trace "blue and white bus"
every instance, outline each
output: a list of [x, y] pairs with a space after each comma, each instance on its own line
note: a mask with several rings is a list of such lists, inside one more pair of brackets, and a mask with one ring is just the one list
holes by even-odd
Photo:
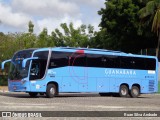
[[24, 92], [28, 93], [32, 97], [36, 97], [38, 93], [42, 94], [46, 94], [47, 97], [51, 98], [55, 96], [59, 93], [74, 92], [84, 92], [99, 93], [100, 95], [104, 95], [107, 93], [118, 93], [122, 97], [126, 97], [129, 95], [134, 98], [139, 96], [141, 94], [150, 93], [154, 93], [158, 91], [158, 62], [157, 58], [153, 56], [149, 56], [129, 54], [123, 52], [99, 49], [78, 48], [64, 47], [57, 47], [53, 48], [49, 48], [31, 49], [22, 50], [15, 53], [12, 59], [4, 61], [1, 66], [3, 70], [6, 62], [10, 62], [10, 67], [8, 81], [8, 87], [9, 91], [14, 92]]

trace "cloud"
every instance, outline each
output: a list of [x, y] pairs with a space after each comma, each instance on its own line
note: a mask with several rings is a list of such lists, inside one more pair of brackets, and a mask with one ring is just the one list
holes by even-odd
[[69, 25], [70, 22], [73, 22], [74, 23], [74, 27], [76, 28], [80, 27], [81, 24], [82, 26], [82, 21], [79, 19], [75, 19], [68, 16], [64, 16], [66, 17], [60, 19], [52, 18], [48, 18], [40, 20], [37, 21], [37, 25], [35, 26], [39, 27], [36, 29], [39, 29], [41, 31], [44, 29], [42, 28], [47, 28], [49, 34], [55, 29], [57, 28], [61, 30], [62, 30], [60, 26], [61, 23], [67, 23]]
[[[104, 4], [105, 0], [7, 0], [8, 2], [4, 0], [0, 1], [0, 21], [2, 22], [0, 25], [0, 29], [7, 27], [5, 28], [7, 29], [14, 30], [13, 32], [25, 31], [28, 26], [28, 22], [31, 20], [33, 22], [34, 26], [34, 31], [37, 33], [41, 32], [43, 28], [47, 28], [49, 33], [55, 29], [56, 28], [60, 28], [60, 23], [65, 23], [70, 24], [68, 23], [73, 22], [74, 26], [78, 28], [81, 24], [85, 24], [87, 25], [89, 24], [94, 25], [95, 30], [99, 30], [98, 25], [100, 22], [101, 16], [98, 15], [97, 12], [100, 8], [104, 6]], [[16, 30], [11, 28], [17, 28]]]
[[104, 6], [104, 4], [105, 0], [63, 0], [61, 1], [72, 2], [78, 5], [84, 5], [92, 7], [97, 8]]
[[18, 13], [12, 11], [12, 8], [6, 5], [0, 3], [0, 18], [1, 24], [2, 24], [14, 27], [23, 27], [24, 29], [24, 25], [26, 25], [30, 19], [28, 16], [20, 12], [16, 12]]
[[68, 2], [61, 0], [13, 0], [11, 6], [12, 4], [13, 9], [16, 11], [21, 11], [25, 13], [30, 15], [34, 15], [42, 17], [50, 17], [52, 16], [61, 17], [65, 14], [72, 15], [74, 16], [78, 14], [76, 13], [79, 13], [79, 10], [77, 4], [76, 4], [72, 2]]

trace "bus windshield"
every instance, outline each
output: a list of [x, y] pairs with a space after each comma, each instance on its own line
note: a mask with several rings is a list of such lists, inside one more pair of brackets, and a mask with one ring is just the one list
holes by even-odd
[[24, 51], [20, 51], [16, 53], [15, 54], [11, 61], [9, 72], [9, 79], [12, 80], [20, 80], [28, 76], [28, 72], [30, 63], [30, 61], [27, 61], [25, 68], [22, 68], [22, 63], [23, 59], [31, 57], [32, 55], [33, 50], [22, 50]]

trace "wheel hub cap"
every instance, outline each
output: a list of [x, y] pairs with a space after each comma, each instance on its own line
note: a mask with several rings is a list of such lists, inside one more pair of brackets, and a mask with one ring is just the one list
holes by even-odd
[[126, 90], [124, 89], [121, 90], [122, 95], [126, 95]]
[[50, 91], [51, 94], [54, 94], [55, 93], [54, 88], [51, 88]]
[[135, 89], [133, 89], [133, 93], [136, 95], [138, 95], [138, 91]]

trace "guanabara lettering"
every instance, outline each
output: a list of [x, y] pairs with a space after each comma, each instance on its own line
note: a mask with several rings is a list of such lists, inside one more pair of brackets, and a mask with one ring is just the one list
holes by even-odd
[[136, 75], [136, 71], [134, 70], [110, 70], [106, 69], [105, 72], [106, 75]]

